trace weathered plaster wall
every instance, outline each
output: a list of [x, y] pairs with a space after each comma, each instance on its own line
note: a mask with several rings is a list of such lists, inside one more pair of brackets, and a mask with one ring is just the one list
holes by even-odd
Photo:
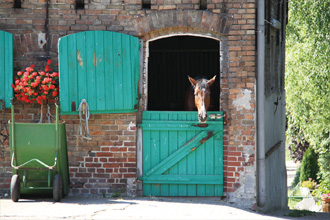
[[[284, 77], [285, 49], [285, 30], [287, 18], [287, 1], [279, 1], [277, 5], [270, 1], [265, 1], [266, 10], [265, 11], [265, 33], [264, 31], [265, 41], [264, 88], [258, 88], [262, 91], [264, 98], [263, 102], [264, 116], [258, 123], [263, 123], [264, 130], [261, 132], [264, 136], [264, 143], [259, 144], [264, 146], [265, 158], [264, 162], [265, 166], [258, 169], [264, 169], [265, 176], [259, 176], [258, 179], [265, 183], [265, 193], [264, 191], [265, 200], [264, 204], [260, 204], [260, 211], [269, 211], [273, 209], [280, 209], [287, 208], [287, 190], [286, 179], [287, 181], [285, 162], [285, 131], [286, 127]], [[279, 28], [275, 27], [266, 22], [273, 19], [277, 19], [282, 26]], [[263, 158], [258, 158], [258, 161]]]

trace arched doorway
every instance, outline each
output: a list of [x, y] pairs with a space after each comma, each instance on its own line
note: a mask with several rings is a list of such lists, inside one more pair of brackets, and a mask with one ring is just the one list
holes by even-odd
[[148, 75], [148, 93], [147, 110], [176, 111], [184, 111], [184, 101], [186, 92], [191, 87], [187, 77], [187, 75], [193, 77], [204, 77], [210, 79], [215, 75], [217, 76], [216, 81], [211, 88], [212, 103], [209, 110], [218, 111], [219, 109], [219, 97], [220, 91], [219, 78], [220, 68], [219, 45], [219, 41], [209, 38], [190, 36], [173, 36], [175, 37], [164, 38], [149, 42]]

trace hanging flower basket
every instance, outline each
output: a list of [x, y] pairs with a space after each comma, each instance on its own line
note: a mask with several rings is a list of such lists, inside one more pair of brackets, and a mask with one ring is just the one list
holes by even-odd
[[35, 64], [28, 67], [23, 71], [17, 71], [17, 77], [14, 78], [14, 84], [12, 84], [12, 88], [14, 89], [15, 97], [20, 101], [27, 103], [38, 103], [41, 105], [45, 102], [51, 103], [55, 102], [55, 98], [59, 96], [59, 74], [57, 71], [53, 71], [53, 68], [50, 67], [52, 60], [48, 60], [44, 71], [39, 71], [35, 69]]

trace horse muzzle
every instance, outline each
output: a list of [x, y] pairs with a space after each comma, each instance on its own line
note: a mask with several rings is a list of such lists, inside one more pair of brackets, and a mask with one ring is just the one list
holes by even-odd
[[207, 114], [201, 115], [203, 114], [199, 114], [198, 117], [200, 123], [206, 123], [207, 119]]

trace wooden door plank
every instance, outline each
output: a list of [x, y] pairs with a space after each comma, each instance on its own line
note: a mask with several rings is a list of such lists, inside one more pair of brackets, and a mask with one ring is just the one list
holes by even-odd
[[[144, 141], [143, 146], [143, 170], [148, 170], [152, 167], [151, 164], [151, 150], [150, 152], [151, 146], [151, 141]], [[151, 185], [149, 184], [144, 184], [143, 187], [143, 191], [144, 195], [148, 195], [146, 196], [152, 195], [151, 190]], [[151, 139], [151, 132], [153, 131], [144, 131], [143, 134], [143, 138], [149, 140]]]
[[[205, 154], [206, 146], [205, 146], [202, 148], [198, 148], [196, 151], [196, 156], [197, 154], [196, 161], [198, 161], [198, 166], [196, 168], [196, 174], [199, 175], [205, 175], [206, 173], [206, 165]], [[205, 187], [202, 183], [197, 185], [197, 196], [206, 196], [205, 190], [206, 191]], [[204, 144], [206, 145], [206, 143]]]
[[[78, 75], [78, 85], [77, 83], [79, 94], [78, 92], [78, 97], [76, 105], [76, 108], [78, 111], [79, 105], [82, 99], [86, 99], [88, 92], [88, 88], [87, 84], [88, 80], [90, 80], [87, 76], [87, 59], [86, 59], [88, 51], [86, 49], [86, 43], [85, 45], [86, 39], [82, 35], [78, 35], [81, 37], [76, 36], [77, 42], [77, 48], [76, 50], [77, 60], [75, 60], [74, 64], [76, 67]], [[73, 68], [72, 71], [74, 71]]]
[[59, 60], [62, 60], [61, 65], [59, 65], [59, 70], [60, 74], [64, 74], [59, 78], [59, 82], [61, 86], [61, 92], [59, 93], [61, 104], [61, 112], [64, 111], [72, 111], [69, 107], [69, 100], [70, 102], [69, 95], [69, 90], [68, 92], [69, 86], [69, 79], [68, 81], [69, 74], [67, 74], [67, 73], [69, 69], [69, 60], [67, 49], [68, 51], [68, 38], [60, 38], [59, 41], [58, 45], [59, 55]]
[[13, 82], [13, 35], [10, 33], [4, 31], [0, 31], [0, 99], [4, 100], [5, 104], [5, 106], [0, 105], [0, 110], [4, 109], [5, 108], [10, 108], [11, 104], [11, 99], [13, 96], [13, 90], [11, 86]]
[[[186, 175], [187, 173], [187, 161], [186, 159], [182, 159], [178, 161], [177, 166], [178, 170], [177, 174], [182, 175]], [[178, 194], [179, 196], [183, 196], [187, 195], [187, 185], [180, 184], [179, 186], [178, 184]], [[179, 139], [179, 143], [186, 143], [189, 138], [187, 135], [187, 131], [180, 131]], [[187, 115], [181, 115], [180, 118], [182, 120], [187, 121]], [[181, 145], [183, 144], [179, 145], [177, 146], [183, 146]], [[184, 156], [183, 158], [185, 158]]]
[[[181, 119], [177, 117], [182, 114], [187, 115], [187, 121], [185, 121], [183, 122], [195, 122], [195, 124], [198, 120], [198, 115], [197, 111], [179, 111], [181, 112], [173, 111], [143, 111], [143, 121], [146, 120], [150, 120], [150, 116], [154, 114], [165, 114], [169, 115], [169, 120], [167, 121], [184, 121]], [[208, 115], [214, 114], [218, 114], [223, 115], [223, 112], [221, 111], [208, 111]], [[221, 119], [211, 119], [206, 123], [212, 122], [223, 121], [222, 117]], [[171, 119], [173, 117], [175, 117], [177, 118], [173, 120]], [[189, 115], [189, 119], [188, 117]]]
[[105, 87], [108, 86], [106, 81], [105, 80], [105, 67], [105, 63], [104, 50], [105, 46], [104, 41], [104, 36], [106, 32], [100, 31], [99, 32], [95, 32], [95, 55], [93, 58], [93, 63], [95, 67], [95, 81], [97, 86], [96, 87], [96, 109], [105, 109], [106, 104], [105, 103]]
[[[168, 156], [178, 150], [179, 142], [179, 131], [173, 130], [169, 130], [170, 134], [169, 150], [169, 154]], [[178, 195], [178, 185], [174, 184], [169, 184], [169, 196], [174, 196]], [[167, 114], [169, 116], [169, 120], [177, 121], [178, 120], [180, 115], [178, 113], [174, 114], [163, 113], [163, 114]], [[165, 173], [173, 174], [177, 174], [178, 172], [178, 166], [177, 164], [173, 166], [172, 169], [166, 171]]]
[[113, 46], [112, 37], [112, 32], [108, 34], [104, 35], [104, 60], [106, 68], [104, 69], [105, 73], [105, 99], [106, 109], [113, 109], [115, 108], [114, 101], [114, 86], [108, 86], [110, 85], [114, 85], [113, 78], [113, 55], [112, 50]]
[[222, 130], [222, 121], [209, 121], [208, 123], [202, 124], [201, 124], [196, 121], [182, 121], [184, 120], [176, 121], [171, 121], [161, 120], [157, 121], [153, 120], [143, 120], [143, 122], [140, 126], [145, 130], [185, 130], [183, 131], [192, 130], [201, 130], [205, 129], [206, 130]]
[[[169, 154], [170, 136], [170, 131], [164, 131], [160, 132], [160, 146], [159, 144], [160, 152], [160, 161], [162, 161], [168, 157], [170, 153]], [[171, 195], [168, 193], [170, 192], [168, 184], [162, 184], [160, 187], [160, 192], [163, 196], [167, 196]], [[161, 114], [160, 117], [161, 120], [166, 120], [168, 119], [168, 115], [166, 114]]]
[[[215, 142], [214, 137], [213, 139], [205, 143], [205, 159], [204, 157], [205, 163], [205, 174], [210, 175], [211, 175], [218, 174], [214, 172], [214, 148], [218, 147], [216, 145], [215, 147]], [[214, 193], [215, 186], [213, 185], [205, 185], [205, 196], [212, 196]]]
[[223, 175], [176, 175], [172, 174], [168, 175], [160, 175], [156, 174], [158, 175], [153, 175], [148, 177], [144, 177], [143, 179], [143, 183], [154, 184], [164, 184], [162, 183], [169, 184], [187, 184], [191, 185], [194, 184], [217, 185], [221, 185], [223, 180]]
[[96, 106], [97, 106], [96, 102], [97, 98], [96, 91], [96, 80], [95, 59], [96, 55], [95, 38], [95, 32], [93, 31], [87, 31], [85, 35], [86, 48], [87, 56], [86, 62], [87, 64], [87, 75], [88, 73], [87, 80], [87, 86], [88, 90], [87, 97], [87, 103], [88, 101], [90, 111], [94, 111], [97, 110]]

